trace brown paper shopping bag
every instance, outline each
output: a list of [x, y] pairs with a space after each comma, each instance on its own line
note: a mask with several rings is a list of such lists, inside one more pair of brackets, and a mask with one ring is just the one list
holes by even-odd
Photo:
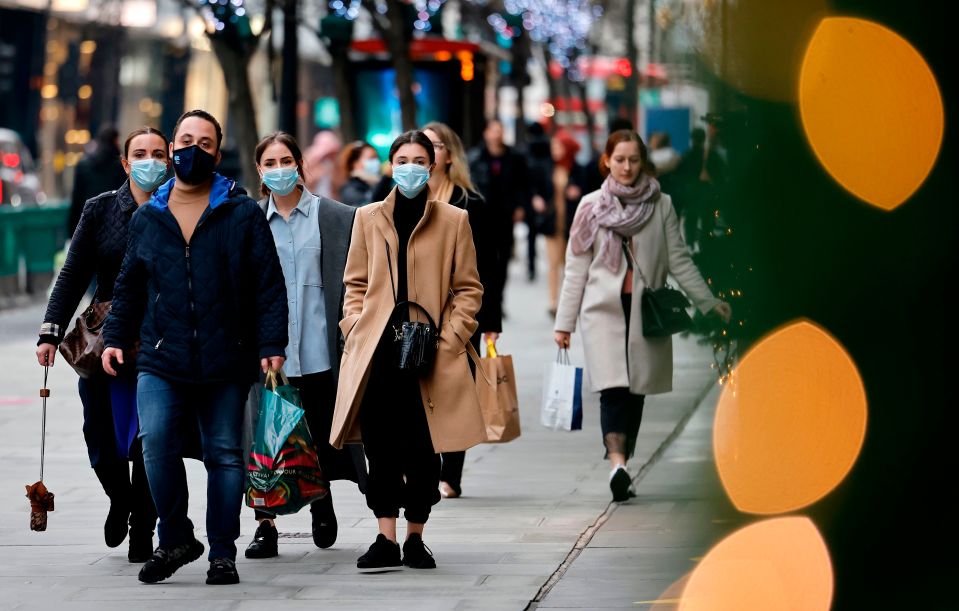
[[495, 386], [487, 383], [479, 373], [476, 377], [476, 385], [487, 433], [487, 443], [503, 443], [518, 438], [521, 433], [517, 390], [513, 364], [511, 356], [497, 356], [493, 342], [487, 342], [487, 357], [478, 360], [477, 366], [483, 369], [490, 381], [495, 380]]

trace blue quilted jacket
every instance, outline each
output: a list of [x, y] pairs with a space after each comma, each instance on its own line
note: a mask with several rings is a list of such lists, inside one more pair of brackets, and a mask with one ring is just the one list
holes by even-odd
[[151, 200], [134, 214], [129, 229], [129, 243], [115, 287], [111, 312], [104, 327], [104, 345], [129, 350], [139, 336], [141, 343], [136, 368], [171, 380], [194, 383], [223, 382], [252, 383], [256, 378], [260, 357], [283, 356], [288, 339], [287, 294], [271, 231], [258, 205], [232, 181], [215, 174], [208, 207], [202, 215], [188, 245], [167, 203], [175, 178], [158, 188]]

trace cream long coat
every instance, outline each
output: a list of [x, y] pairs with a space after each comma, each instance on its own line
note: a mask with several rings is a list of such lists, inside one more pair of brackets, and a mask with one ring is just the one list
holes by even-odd
[[[663, 193], [655, 204], [654, 215], [631, 240], [632, 253], [643, 275], [633, 273], [633, 296], [627, 346], [625, 322], [620, 295], [627, 269], [624, 258], [617, 273], [612, 273], [597, 255], [600, 237], [590, 250], [580, 255], [573, 254], [571, 243], [567, 249], [565, 273], [554, 329], [558, 331], [575, 332], [579, 318], [579, 329], [584, 348], [588, 378], [593, 391], [616, 387], [629, 387], [631, 392], [638, 394], [664, 393], [671, 390], [673, 361], [671, 337], [649, 338], [642, 336], [641, 297], [644, 287], [643, 276], [657, 289], [664, 285], [671, 274], [696, 307], [705, 314], [721, 302], [714, 297], [688, 252], [680, 233], [678, 220], [669, 196]], [[587, 212], [600, 199], [598, 190], [584, 196], [576, 212], [576, 218]]]
[[[466, 347], [478, 324], [475, 317], [480, 307], [483, 289], [477, 272], [475, 250], [466, 212], [441, 201], [428, 200], [423, 215], [411, 234], [407, 254], [408, 299], [421, 304], [441, 327], [440, 342], [432, 373], [420, 381], [422, 400], [435, 452], [460, 451], [486, 441], [486, 431], [473, 378], [468, 365]], [[338, 449], [344, 444], [361, 442], [358, 416], [375, 350], [394, 308], [394, 295], [390, 277], [390, 262], [394, 279], [398, 277], [397, 260], [398, 237], [393, 220], [396, 189], [384, 201], [367, 205], [357, 210], [344, 277], [345, 288], [343, 314], [340, 327], [345, 337], [330, 443]], [[411, 320], [426, 320], [419, 311], [410, 309]]]

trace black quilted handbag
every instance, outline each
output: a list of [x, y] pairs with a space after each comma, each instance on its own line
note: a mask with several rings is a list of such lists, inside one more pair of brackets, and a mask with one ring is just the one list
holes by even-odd
[[667, 285], [659, 289], [646, 288], [643, 292], [641, 299], [641, 311], [643, 326], [643, 336], [648, 337], [665, 337], [691, 329], [693, 323], [686, 309], [690, 304], [684, 294], [678, 290]]
[[646, 285], [641, 297], [641, 314], [644, 337], [667, 337], [673, 334], [687, 331], [693, 326], [693, 322], [686, 310], [690, 304], [688, 300], [682, 292], [667, 285], [657, 289], [650, 288], [629, 247], [628, 238], [622, 238], [622, 246], [628, 267], [636, 272]]
[[[425, 308], [412, 301], [404, 301], [396, 304], [391, 318], [391, 322], [394, 333], [395, 363], [398, 369], [409, 371], [423, 377], [429, 374], [432, 369], [439, 342], [439, 329]], [[406, 321], [401, 319], [410, 306], [417, 308], [424, 313], [429, 322]]]
[[[427, 310], [418, 303], [411, 301], [396, 302], [390, 317], [390, 324], [394, 333], [393, 344], [395, 352], [394, 363], [398, 369], [414, 373], [423, 378], [431, 372], [439, 344], [440, 330]], [[421, 310], [428, 322], [411, 321], [405, 320], [411, 307]], [[395, 300], [396, 292], [393, 277], [389, 245], [387, 241], [387, 255], [391, 281]]]

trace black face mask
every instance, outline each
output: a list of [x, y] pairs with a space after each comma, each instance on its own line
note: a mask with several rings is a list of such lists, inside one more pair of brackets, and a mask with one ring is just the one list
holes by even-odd
[[198, 185], [210, 180], [216, 164], [216, 158], [196, 145], [191, 145], [173, 151], [173, 168], [177, 178], [190, 185]]

